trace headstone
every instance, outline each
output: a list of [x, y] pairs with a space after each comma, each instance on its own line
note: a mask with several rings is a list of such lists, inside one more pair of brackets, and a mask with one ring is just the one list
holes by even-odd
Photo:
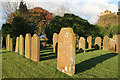
[[120, 33], [117, 37], [117, 41], [118, 39], [117, 43], [116, 47], [117, 45], [116, 49], [117, 47], [116, 52], [119, 53], [120, 53]]
[[111, 51], [115, 51], [115, 39], [114, 41], [111, 37], [109, 40], [109, 50]]
[[25, 37], [25, 57], [30, 59], [31, 53], [31, 34], [27, 33]]
[[55, 33], [53, 35], [53, 52], [56, 53], [57, 52], [56, 49], [58, 41], [58, 35], [59, 34]]
[[79, 37], [76, 33], [75, 38], [76, 36], [76, 47], [79, 47]]
[[19, 38], [19, 53], [20, 55], [24, 55], [24, 39], [23, 35], [20, 35]]
[[103, 40], [103, 50], [108, 51], [109, 51], [110, 47], [109, 42], [109, 38], [106, 34]]
[[13, 51], [13, 40], [14, 39], [10, 38], [10, 51]]
[[40, 53], [40, 37], [36, 34], [35, 33], [31, 39], [31, 60], [35, 61], [39, 61]]
[[117, 44], [117, 40], [118, 42], [117, 37], [119, 35], [115, 34], [117, 35], [113, 35], [113, 40], [115, 40], [115, 44]]
[[19, 53], [19, 37], [17, 37], [16, 40], [15, 52], [18, 53]]
[[10, 51], [10, 34], [8, 34], [6, 38], [6, 50]]
[[80, 37], [79, 42], [79, 51], [80, 49], [84, 50], [85, 53], [85, 41], [84, 37]]
[[87, 36], [88, 48], [91, 49], [92, 47], [92, 37], [90, 35], [88, 38]]
[[3, 37], [1, 37], [1, 48], [2, 50], [3, 38]]
[[101, 37], [96, 37], [94, 47], [95, 45], [95, 49], [101, 49], [101, 41], [102, 41]]
[[76, 45], [75, 35], [73, 31], [73, 29], [68, 27], [69, 28], [63, 28], [61, 29], [59, 34], [58, 37], [58, 47], [57, 62], [57, 69], [64, 73], [65, 73], [71, 76], [74, 75], [75, 71], [75, 43]]

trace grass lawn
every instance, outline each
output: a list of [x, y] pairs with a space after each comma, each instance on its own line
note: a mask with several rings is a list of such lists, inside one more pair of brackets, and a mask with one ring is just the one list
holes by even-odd
[[4, 49], [0, 51], [1, 53], [2, 51], [2, 69], [3, 75], [2, 73], [2, 78], [118, 78], [118, 54], [113, 52], [109, 52], [101, 50], [86, 50], [88, 51], [84, 53], [80, 53], [77, 49], [76, 51], [75, 60], [76, 63], [75, 68], [75, 74], [73, 76], [69, 76], [57, 70], [57, 55], [54, 53], [53, 52], [52, 47], [46, 47], [48, 48], [43, 48], [40, 52], [40, 61], [38, 62], [31, 61], [30, 59], [25, 58], [25, 57], [20, 55], [17, 53], [13, 52], [9, 52], [5, 50]]

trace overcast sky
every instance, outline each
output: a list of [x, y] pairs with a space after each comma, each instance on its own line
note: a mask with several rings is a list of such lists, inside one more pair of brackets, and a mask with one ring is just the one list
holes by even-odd
[[[53, 0], [24, 0], [23, 1], [27, 3], [25, 4], [30, 4], [30, 7], [28, 8], [32, 8], [38, 6], [36, 7], [41, 7], [51, 12], [55, 12], [55, 9], [60, 7], [60, 6], [64, 4], [67, 8], [68, 7], [70, 12], [79, 16], [83, 18], [88, 20], [91, 24], [93, 24], [97, 21], [98, 17], [98, 15], [101, 15], [99, 14], [107, 9], [113, 12], [117, 12], [118, 10], [118, 4], [119, 0], [55, 0], [57, 1]], [[0, 0], [0, 29], [2, 25], [5, 21], [6, 20], [2, 18], [2, 14], [3, 16], [4, 14], [2, 10], [1, 2], [17, 2], [17, 1], [19, 2], [20, 0]]]

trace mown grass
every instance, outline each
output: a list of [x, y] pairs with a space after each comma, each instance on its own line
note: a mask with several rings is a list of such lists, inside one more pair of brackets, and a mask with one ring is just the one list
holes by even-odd
[[9, 52], [5, 50], [0, 51], [2, 52], [2, 78], [117, 78], [118, 76], [118, 54], [113, 52], [109, 52], [101, 50], [96, 50], [90, 49], [92, 50], [86, 50], [88, 51], [84, 53], [80, 53], [77, 49], [76, 51], [75, 60], [76, 63], [75, 68], [75, 74], [73, 76], [69, 76], [57, 70], [57, 55], [54, 53], [53, 52], [52, 47], [49, 47], [41, 49], [40, 54], [40, 61], [38, 62], [31, 61], [30, 59], [25, 58], [25, 57], [20, 55], [17, 53], [13, 52]]

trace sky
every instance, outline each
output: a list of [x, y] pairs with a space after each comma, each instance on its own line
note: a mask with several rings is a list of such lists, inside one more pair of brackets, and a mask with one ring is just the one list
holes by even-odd
[[[69, 10], [69, 12], [79, 16], [84, 19], [88, 20], [91, 24], [95, 24], [96, 23], [98, 18], [99, 18], [100, 13], [105, 11], [107, 9], [113, 12], [117, 12], [118, 10], [118, 3], [120, 0], [23, 0], [27, 5], [29, 4], [28, 8], [32, 8], [37, 6], [38, 7], [42, 7], [42, 8], [47, 10], [53, 13], [55, 13], [57, 8], [58, 8], [63, 5], [65, 5]], [[5, 23], [5, 20], [7, 20], [2, 17], [5, 15], [5, 14], [1, 4], [1, 2], [20, 2], [20, 0], [0, 0], [0, 30], [3, 23]]]

